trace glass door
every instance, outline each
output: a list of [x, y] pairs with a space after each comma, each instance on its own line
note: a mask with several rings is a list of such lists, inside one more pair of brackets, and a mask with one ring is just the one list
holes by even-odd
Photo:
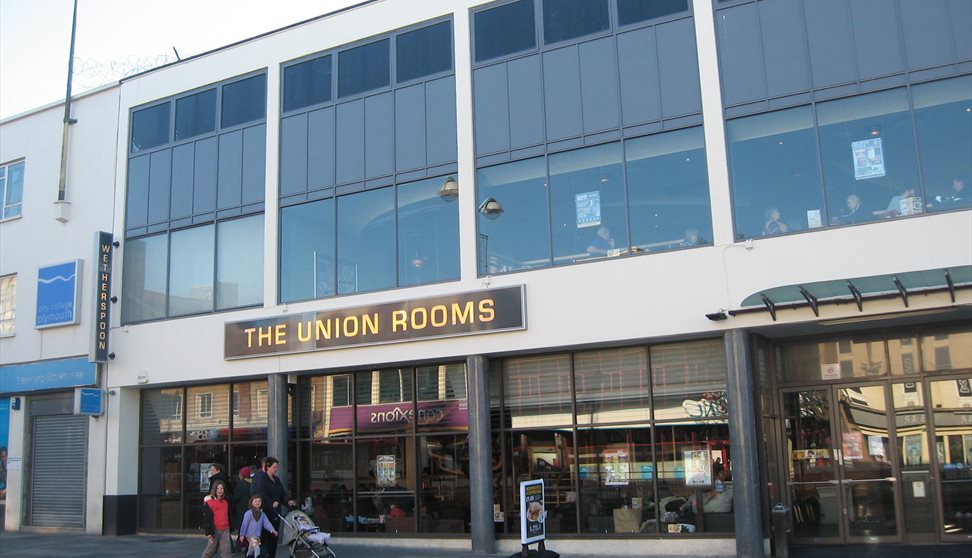
[[860, 384], [848, 386], [829, 386], [783, 392], [788, 491], [793, 515], [795, 539], [811, 542], [879, 542], [900, 540], [899, 523], [899, 490], [892, 453], [896, 455], [897, 449], [892, 443], [888, 394], [886, 384]]

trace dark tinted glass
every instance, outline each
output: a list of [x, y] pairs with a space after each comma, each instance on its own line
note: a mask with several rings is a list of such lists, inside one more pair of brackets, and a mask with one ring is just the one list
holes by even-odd
[[166, 303], [166, 290], [168, 238], [165, 234], [127, 240], [124, 255], [124, 266], [122, 302], [122, 323], [129, 323], [165, 317]]
[[214, 131], [215, 127], [216, 101], [216, 89], [212, 89], [176, 100], [176, 116], [175, 139], [180, 140], [189, 138]]
[[544, 43], [549, 44], [586, 35], [610, 28], [608, 4], [607, 0], [543, 0], [543, 19]]
[[166, 102], [162, 104], [134, 112], [132, 117], [131, 152], [137, 152], [167, 143], [169, 139], [170, 102]]
[[626, 25], [664, 16], [688, 10], [688, 0], [618, 0], [618, 21], [619, 25]]
[[384, 39], [378, 41], [347, 50], [339, 54], [339, 96], [343, 97], [389, 85], [389, 39]]
[[921, 169], [925, 187], [927, 206], [932, 211], [966, 208], [972, 205], [972, 158], [967, 154], [972, 153], [972, 75], [964, 77], [916, 86], [912, 90], [921, 163]]
[[445, 21], [440, 23], [399, 35], [397, 39], [396, 62], [397, 82], [402, 82], [448, 70], [452, 68], [451, 34], [451, 22]]
[[226, 85], [222, 88], [221, 127], [225, 128], [252, 121], [263, 119], [265, 115], [265, 95], [266, 75], [260, 75]]
[[284, 111], [289, 111], [331, 100], [331, 79], [332, 73], [331, 56], [325, 56], [284, 68], [284, 98], [283, 103]]
[[522, 0], [488, 10], [476, 13], [474, 18], [475, 32], [475, 58], [477, 62], [536, 47], [534, 12], [533, 0]]

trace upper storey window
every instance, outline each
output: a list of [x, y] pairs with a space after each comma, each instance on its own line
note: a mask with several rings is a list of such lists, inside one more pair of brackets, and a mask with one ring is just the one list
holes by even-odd
[[131, 152], [134, 153], [162, 145], [169, 142], [170, 110], [170, 103], [166, 102], [155, 106], [139, 110], [134, 112], [132, 118], [131, 145]]
[[452, 69], [451, 45], [452, 41], [450, 20], [398, 35], [396, 45], [396, 81], [400, 83]]
[[266, 77], [264, 73], [256, 76], [225, 85], [222, 90], [221, 127], [227, 128], [265, 118], [266, 106]]
[[344, 51], [339, 54], [339, 96], [344, 97], [371, 90], [389, 86], [389, 42], [387, 38]]
[[179, 141], [215, 131], [216, 101], [216, 89], [211, 89], [176, 100], [175, 140]]
[[618, 25], [623, 26], [683, 12], [688, 10], [688, 0], [655, 0], [648, 2], [641, 0], [618, 0], [617, 6], [618, 12]]
[[536, 37], [534, 23], [534, 0], [521, 0], [519, 1], [476, 13], [474, 17], [475, 25], [475, 50], [476, 62], [481, 62], [509, 54], [536, 48]]
[[23, 188], [25, 164], [24, 160], [0, 166], [0, 211], [0, 219], [6, 219], [20, 216], [22, 212]]
[[286, 112], [321, 103], [331, 101], [331, 91], [332, 69], [331, 56], [327, 55], [309, 60], [284, 68], [284, 93], [283, 110]]
[[610, 26], [608, 0], [543, 0], [543, 18], [544, 44], [551, 44], [607, 30]]

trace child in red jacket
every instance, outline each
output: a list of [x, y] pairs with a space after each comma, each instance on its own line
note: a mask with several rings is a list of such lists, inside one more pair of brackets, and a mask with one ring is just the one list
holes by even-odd
[[203, 527], [208, 540], [207, 545], [200, 558], [212, 558], [215, 554], [218, 547], [221, 558], [230, 558], [232, 550], [232, 540], [230, 532], [229, 502], [226, 498], [226, 487], [224, 481], [218, 480], [212, 484], [208, 498], [203, 503]]

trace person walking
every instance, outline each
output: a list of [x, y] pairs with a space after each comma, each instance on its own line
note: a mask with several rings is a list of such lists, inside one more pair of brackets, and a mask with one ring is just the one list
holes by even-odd
[[203, 528], [207, 537], [207, 544], [200, 558], [212, 558], [216, 553], [219, 548], [221, 558], [230, 558], [232, 540], [230, 534], [229, 503], [226, 497], [226, 485], [222, 480], [217, 480], [211, 485], [209, 497], [204, 500], [203, 509]]
[[264, 535], [261, 539], [265, 544], [268, 558], [276, 558], [278, 539], [277, 533], [280, 526], [279, 515], [285, 513], [284, 506], [294, 507], [295, 501], [287, 499], [287, 492], [280, 479], [277, 475], [279, 468], [279, 461], [274, 457], [268, 456], [263, 459], [263, 469], [254, 475], [251, 487], [251, 496], [260, 496], [262, 503], [262, 510], [267, 516], [274, 529], [274, 532], [264, 530]]

